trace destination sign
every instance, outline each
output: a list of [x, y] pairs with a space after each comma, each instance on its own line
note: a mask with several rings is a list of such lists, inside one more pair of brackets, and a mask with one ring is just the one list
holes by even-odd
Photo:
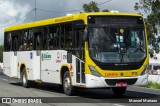
[[143, 19], [140, 17], [136, 17], [122, 16], [89, 16], [88, 19], [89, 24], [112, 24], [113, 26], [113, 24], [117, 25], [128, 24], [139, 24], [143, 25]]

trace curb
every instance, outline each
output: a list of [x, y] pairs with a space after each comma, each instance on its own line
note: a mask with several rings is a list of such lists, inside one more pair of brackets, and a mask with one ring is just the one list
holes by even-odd
[[149, 88], [145, 87], [135, 86], [133, 87], [138, 87], [139, 88], [152, 90], [156, 90], [160, 91], [160, 89]]

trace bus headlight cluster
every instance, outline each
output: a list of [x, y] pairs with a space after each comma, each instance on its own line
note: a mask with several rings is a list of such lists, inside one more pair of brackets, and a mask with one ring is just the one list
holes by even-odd
[[149, 69], [149, 65], [147, 64], [144, 68], [141, 74], [141, 76], [147, 73], [148, 73]]
[[101, 77], [101, 74], [94, 68], [96, 67], [94, 67], [90, 65], [89, 64], [89, 68], [92, 74], [93, 75], [99, 77]]

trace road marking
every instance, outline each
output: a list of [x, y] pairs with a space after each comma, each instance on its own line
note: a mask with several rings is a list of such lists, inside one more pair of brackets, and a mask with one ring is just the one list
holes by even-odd
[[7, 79], [3, 79], [1, 80], [8, 81]]
[[98, 100], [96, 99], [86, 98], [93, 101], [97, 101], [97, 102], [102, 100]]
[[119, 106], [123, 106], [125, 105], [118, 104], [114, 104], [112, 105]]

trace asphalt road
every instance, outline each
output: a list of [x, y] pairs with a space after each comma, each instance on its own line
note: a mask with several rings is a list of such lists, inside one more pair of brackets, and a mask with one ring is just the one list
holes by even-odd
[[23, 88], [21, 84], [21, 80], [17, 79], [10, 78], [4, 75], [0, 72], [0, 97], [33, 97], [37, 98], [44, 97], [49, 97], [48, 100], [46, 98], [42, 98], [44, 99], [43, 102], [50, 102], [52, 101], [54, 103], [36, 104], [19, 104], [15, 103], [9, 104], [0, 104], [0, 106], [22, 106], [20, 105], [27, 106], [76, 106], [102, 106], [148, 106], [153, 105], [151, 106], [156, 106], [160, 105], [160, 101], [159, 103], [128, 103], [129, 99], [131, 99], [135, 100], [145, 98], [153, 100], [158, 98], [159, 100], [160, 98], [160, 90], [156, 90], [138, 87], [129, 87], [128, 86], [127, 91], [124, 96], [118, 97], [113, 95], [113, 93], [111, 89], [82, 89], [78, 90], [76, 96], [72, 96], [70, 97], [65, 95], [62, 90], [61, 91], [57, 85], [49, 84], [43, 84], [39, 85], [36, 87], [27, 88]]

